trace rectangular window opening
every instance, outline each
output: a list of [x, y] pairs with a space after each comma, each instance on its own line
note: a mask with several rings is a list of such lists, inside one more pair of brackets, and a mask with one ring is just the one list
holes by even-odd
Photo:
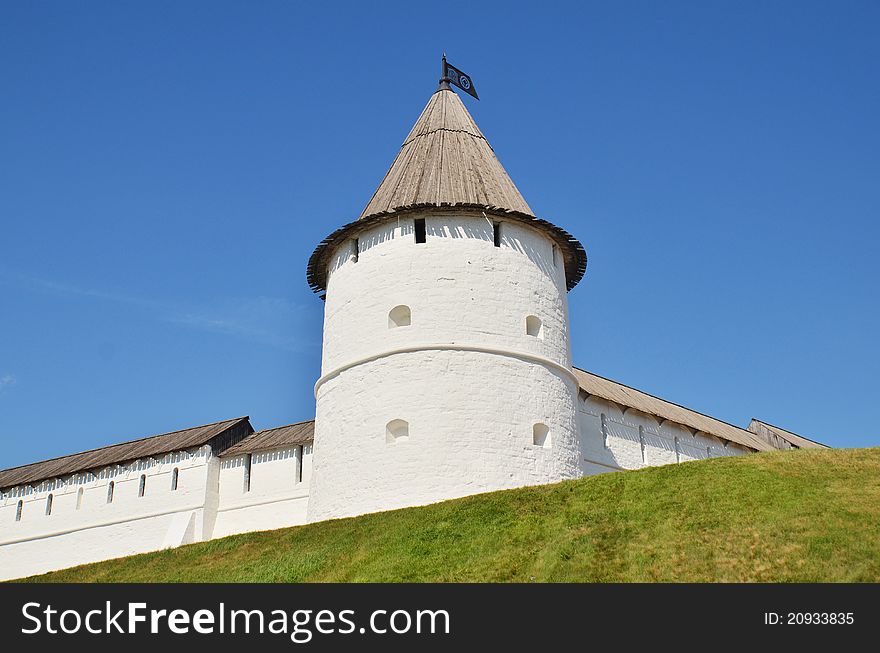
[[351, 240], [352, 250], [351, 254], [353, 262], [358, 262], [359, 254], [359, 238], [354, 238]]
[[501, 247], [501, 224], [496, 221], [493, 225], [493, 239], [495, 247]]
[[426, 243], [426, 230], [425, 219], [421, 218], [414, 219], [414, 227], [415, 243]]
[[251, 478], [252, 456], [251, 454], [246, 454], [244, 462], [244, 475], [243, 492], [249, 492], [251, 487]]

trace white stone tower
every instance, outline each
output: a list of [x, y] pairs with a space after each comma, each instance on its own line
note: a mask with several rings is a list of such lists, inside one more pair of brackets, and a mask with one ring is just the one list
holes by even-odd
[[580, 474], [576, 408], [578, 384], [571, 370], [567, 293], [583, 276], [587, 256], [577, 240], [560, 228], [535, 217], [457, 95], [443, 79], [439, 90], [432, 96], [362, 215], [324, 239], [310, 259], [307, 277], [314, 291], [325, 293], [322, 375], [315, 385], [316, 406], [315, 438], [309, 520], [313, 521], [427, 503], [480, 492], [574, 478]]

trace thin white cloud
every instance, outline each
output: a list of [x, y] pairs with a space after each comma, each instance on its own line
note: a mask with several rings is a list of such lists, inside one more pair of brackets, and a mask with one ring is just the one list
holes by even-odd
[[272, 297], [258, 297], [235, 300], [226, 300], [222, 306], [215, 306], [208, 310], [196, 310], [169, 315], [164, 319], [175, 324], [205, 331], [243, 338], [272, 347], [288, 351], [301, 351], [319, 343], [301, 337], [303, 329], [301, 323], [304, 307], [284, 299]]
[[10, 387], [17, 384], [17, 380], [12, 374], [7, 374], [0, 377], [0, 393], [1, 393]]
[[17, 285], [34, 291], [47, 292], [68, 296], [89, 298], [128, 306], [146, 311], [158, 321], [170, 323], [186, 328], [225, 335], [292, 352], [301, 351], [320, 345], [315, 339], [302, 339], [303, 326], [301, 322], [307, 307], [277, 297], [235, 298], [222, 299], [210, 306], [186, 306], [92, 288], [88, 288], [20, 275], [4, 275], [7, 282], [11, 280]]

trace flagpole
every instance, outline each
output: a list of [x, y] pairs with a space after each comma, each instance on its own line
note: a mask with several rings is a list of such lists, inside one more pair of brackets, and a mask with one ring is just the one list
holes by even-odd
[[444, 52], [442, 56], [441, 65], [441, 78], [439, 84], [438, 90], [452, 90], [449, 84], [450, 80], [447, 73], [448, 73], [445, 52]]

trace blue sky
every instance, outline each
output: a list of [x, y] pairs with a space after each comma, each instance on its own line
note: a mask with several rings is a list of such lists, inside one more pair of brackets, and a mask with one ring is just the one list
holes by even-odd
[[0, 433], [3, 467], [150, 434], [248, 414], [258, 429], [313, 417], [312, 386], [319, 373], [322, 303], [305, 285], [305, 262], [319, 239], [360, 213], [434, 88], [442, 52], [473, 77], [482, 100], [463, 99], [534, 211], [579, 236], [591, 257], [586, 277], [569, 297], [576, 365], [743, 426], [752, 415], [839, 447], [880, 445], [875, 417], [880, 371], [877, 246], [880, 241], [880, 87], [878, 80], [880, 5], [870, 2], [340, 3], [150, 2], [4, 3], [0, 11], [0, 222]]

